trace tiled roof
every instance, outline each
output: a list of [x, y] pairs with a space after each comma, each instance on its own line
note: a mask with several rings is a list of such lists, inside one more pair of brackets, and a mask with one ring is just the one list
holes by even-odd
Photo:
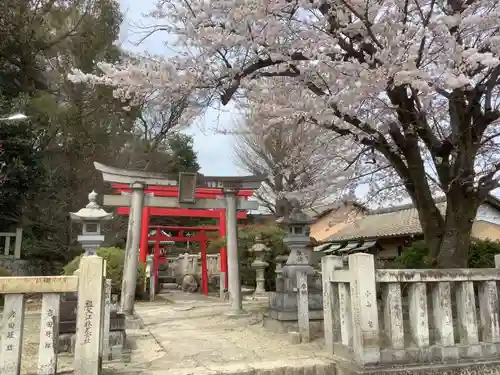
[[303, 212], [312, 218], [318, 219], [322, 217], [332, 211], [340, 208], [345, 205], [352, 205], [364, 211], [368, 212], [369, 210], [361, 204], [355, 201], [351, 200], [344, 200], [342, 201], [336, 201], [332, 203], [312, 207], [303, 209]]
[[[328, 238], [328, 241], [334, 241], [373, 238], [421, 234], [422, 230], [420, 224], [417, 209], [404, 207], [391, 212], [374, 213], [363, 217], [356, 220]], [[444, 213], [446, 205], [445, 203], [438, 203], [437, 206], [442, 213]]]

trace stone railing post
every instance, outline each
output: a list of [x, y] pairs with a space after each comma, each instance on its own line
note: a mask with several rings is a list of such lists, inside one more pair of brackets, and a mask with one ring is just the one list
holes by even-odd
[[[500, 329], [498, 315], [499, 306], [497, 285], [495, 281], [483, 281], [479, 283], [479, 295], [480, 319], [482, 330], [482, 342], [496, 343], [500, 342]], [[495, 254], [495, 267], [500, 269], [500, 257]]]
[[301, 271], [297, 271], [297, 295], [298, 317], [298, 324], [301, 341], [306, 343], [310, 341], [310, 331], [309, 308], [308, 276], [310, 272], [299, 270]]
[[339, 312], [335, 307], [338, 307], [339, 300], [338, 291], [338, 285], [334, 285], [331, 281], [334, 270], [337, 269], [342, 268], [343, 264], [342, 257], [329, 255], [321, 257], [322, 277], [323, 304], [324, 322], [323, 320], [324, 331], [324, 336], [325, 346], [329, 354], [334, 354], [334, 344], [340, 342], [341, 342], [341, 332]]
[[21, 257], [22, 241], [23, 233], [23, 229], [21, 228], [17, 228], [16, 231], [15, 242], [14, 255], [14, 259], [20, 259]]
[[451, 297], [451, 286], [449, 282], [439, 282], [433, 285], [432, 292], [433, 319], [435, 328], [437, 332], [437, 343], [441, 348], [441, 355], [442, 359], [455, 359], [459, 356], [458, 349], [455, 345]]
[[380, 362], [380, 338], [376, 288], [374, 256], [370, 254], [362, 253], [349, 255], [348, 259], [350, 276], [350, 286], [351, 306], [353, 337], [353, 348], [356, 360], [360, 366], [372, 364], [376, 364]]
[[408, 289], [409, 309], [409, 313], [410, 329], [412, 338], [418, 348], [429, 347], [429, 334], [428, 313], [427, 292], [425, 283], [417, 282], [415, 283], [411, 283]]
[[388, 337], [390, 348], [397, 350], [404, 350], [405, 345], [404, 340], [404, 323], [403, 319], [402, 296], [400, 283], [388, 283], [383, 286], [384, 322], [386, 336]]
[[190, 259], [189, 257], [189, 253], [185, 252], [181, 257], [182, 257], [181, 266], [181, 276], [183, 276], [189, 273], [189, 263]]

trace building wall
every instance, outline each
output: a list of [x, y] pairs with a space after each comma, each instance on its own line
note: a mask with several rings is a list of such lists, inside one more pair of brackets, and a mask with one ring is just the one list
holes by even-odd
[[392, 260], [398, 256], [406, 245], [421, 238], [417, 238], [406, 236], [400, 237], [379, 239], [376, 244], [381, 247], [381, 250], [376, 254], [376, 258], [382, 260]]
[[[379, 239], [377, 243], [381, 248], [381, 250], [375, 254], [377, 261], [383, 261], [391, 260], [399, 255], [399, 248], [403, 249], [406, 245], [406, 243], [415, 241], [422, 240], [422, 235], [417, 237], [407, 237], [385, 238]], [[500, 241], [500, 225], [497, 225], [490, 222], [482, 221], [477, 221], [473, 224], [472, 233], [472, 237], [485, 240], [488, 239], [494, 241]]]
[[494, 241], [500, 241], [500, 225], [494, 224], [490, 222], [482, 221], [477, 221], [473, 224], [472, 233], [472, 237], [484, 240], [488, 239]]
[[318, 241], [323, 241], [343, 228], [354, 220], [359, 218], [364, 215], [363, 211], [360, 208], [349, 203], [341, 205], [339, 208], [332, 209], [332, 211], [320, 218], [310, 226], [311, 236]]
[[500, 225], [500, 210], [494, 207], [489, 204], [486, 203], [481, 205], [478, 209], [475, 221], [481, 221], [488, 222], [493, 224]]

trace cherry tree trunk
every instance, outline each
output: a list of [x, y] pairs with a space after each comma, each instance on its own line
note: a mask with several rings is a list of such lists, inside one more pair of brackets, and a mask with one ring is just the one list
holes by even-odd
[[450, 191], [447, 196], [446, 215], [444, 219], [444, 225], [440, 228], [436, 227], [424, 234], [425, 239], [430, 251], [430, 255], [433, 260], [434, 265], [440, 268], [463, 268], [468, 266], [468, 258], [472, 228], [479, 204], [477, 197], [469, 197], [465, 194], [459, 191]]
[[468, 258], [472, 228], [479, 204], [478, 200], [475, 196], [470, 197], [465, 194], [451, 190], [447, 197], [447, 206], [444, 231], [441, 244], [437, 258], [437, 263], [440, 268], [456, 268], [467, 267], [468, 263]]

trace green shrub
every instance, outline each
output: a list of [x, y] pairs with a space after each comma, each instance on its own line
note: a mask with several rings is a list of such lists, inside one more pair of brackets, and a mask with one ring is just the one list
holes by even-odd
[[[11, 277], [12, 275], [9, 270], [3, 267], [0, 267], [0, 277]], [[3, 306], [4, 302], [4, 295], [0, 295], [0, 306]]]
[[[270, 265], [265, 269], [266, 290], [275, 290], [275, 269], [276, 265], [275, 260], [275, 256], [283, 254], [288, 254], [289, 250], [283, 242], [285, 232], [275, 225], [251, 225], [238, 229], [238, 249], [240, 256], [240, 275], [243, 285], [255, 287], [255, 269], [251, 267], [254, 257], [249, 250], [255, 243], [255, 239], [259, 233], [264, 243], [270, 250], [266, 255], [265, 260]], [[210, 242], [207, 248], [207, 253], [219, 253], [221, 247], [226, 245], [223, 239], [217, 239]]]
[[[495, 268], [494, 257], [496, 254], [500, 254], [500, 242], [488, 240], [472, 239], [471, 242], [468, 257], [468, 267], [473, 268]], [[413, 243], [409, 246], [403, 249], [403, 253], [395, 261], [391, 267], [398, 268], [410, 268], [415, 269], [428, 268], [432, 268], [428, 249], [424, 241], [418, 241]]]
[[0, 267], [0, 277], [10, 277], [12, 276], [11, 272], [7, 269], [3, 267]]
[[[107, 278], [111, 279], [112, 287], [112, 293], [120, 296], [122, 283], [124, 261], [125, 259], [125, 251], [122, 249], [114, 247], [108, 248], [101, 248], [97, 250], [97, 255], [105, 259], [106, 263]], [[82, 255], [79, 255], [64, 267], [64, 274], [71, 275], [78, 269]], [[141, 263], [138, 268], [137, 283], [137, 293], [142, 290], [145, 278], [145, 267]]]

